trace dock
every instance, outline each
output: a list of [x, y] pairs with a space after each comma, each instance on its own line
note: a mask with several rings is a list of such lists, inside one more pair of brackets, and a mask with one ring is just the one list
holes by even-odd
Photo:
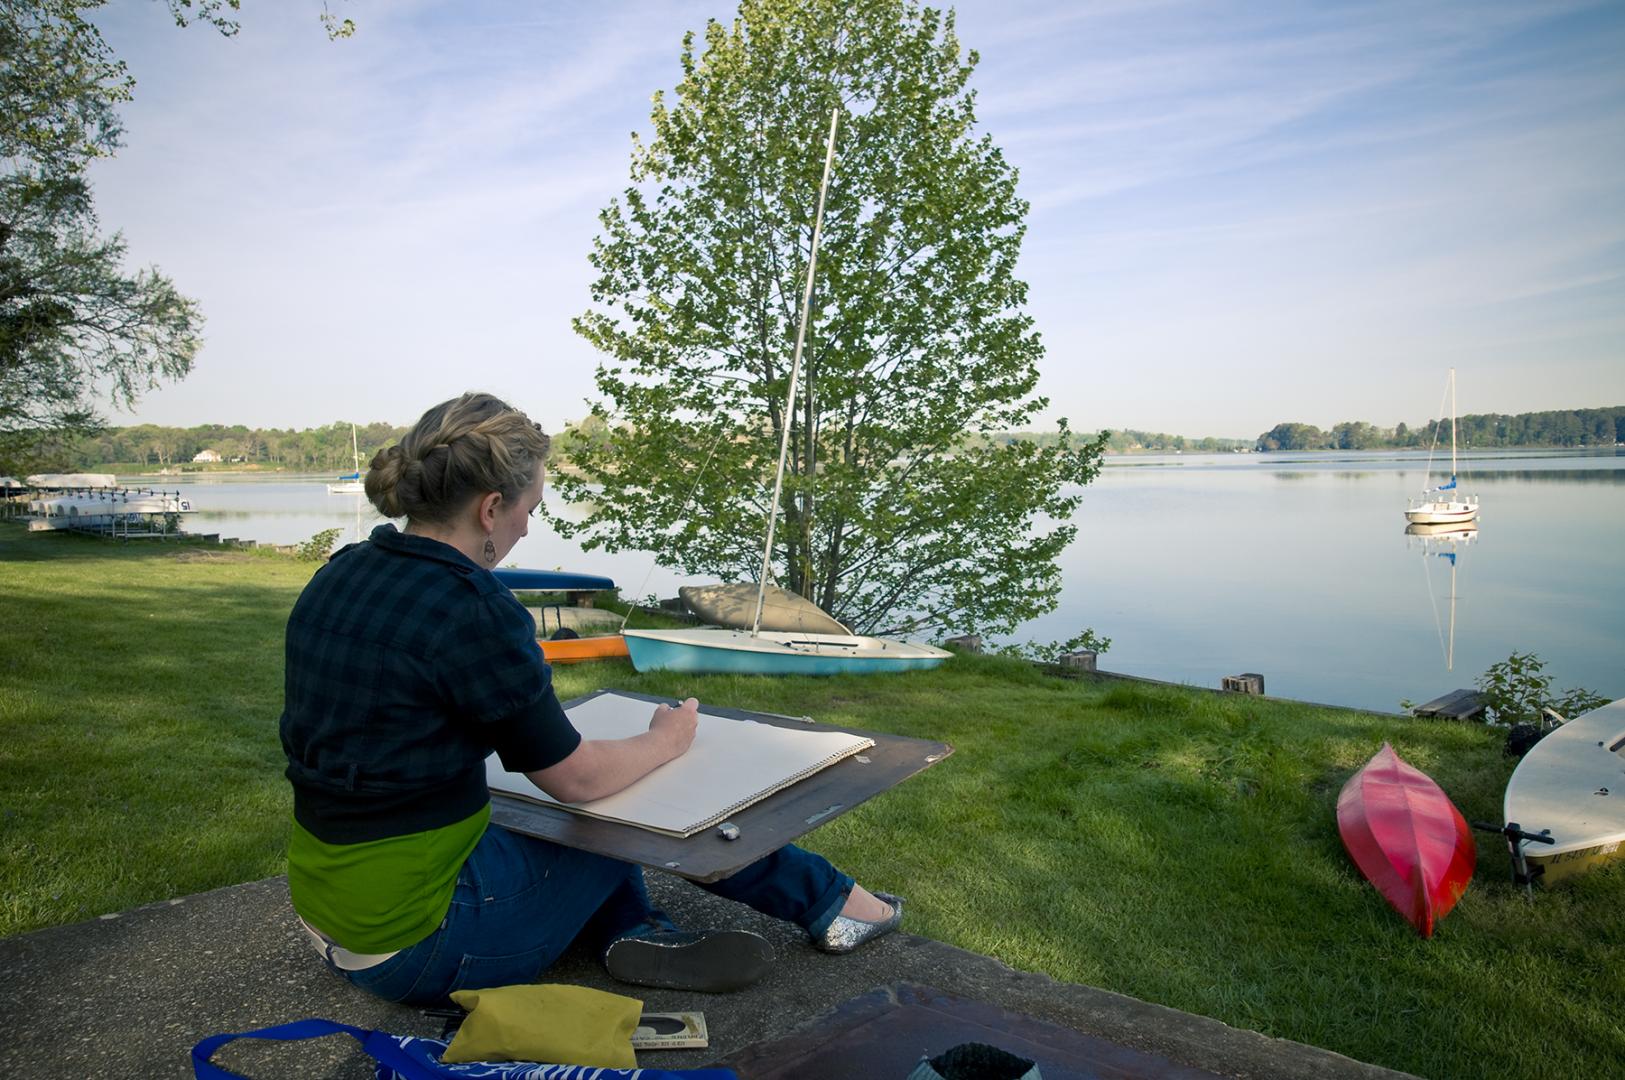
[[1463, 687], [1416, 707], [1413, 711], [1415, 717], [1469, 721], [1481, 719], [1488, 707], [1478, 692]]

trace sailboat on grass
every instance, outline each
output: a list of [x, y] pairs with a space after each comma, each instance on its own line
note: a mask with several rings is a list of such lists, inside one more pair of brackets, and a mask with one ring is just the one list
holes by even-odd
[[[630, 657], [637, 671], [672, 670], [689, 672], [824, 675], [899, 671], [938, 666], [952, 654], [932, 646], [852, 634], [826, 615], [829, 625], [813, 630], [795, 628], [782, 630], [762, 629], [764, 609], [768, 607], [771, 557], [788, 446], [789, 424], [784, 425], [761, 570], [749, 629], [720, 627], [666, 630], [622, 630]], [[838, 110], [832, 114], [823, 176], [810, 251], [807, 281], [786, 401], [794, 402], [808, 320], [825, 199], [833, 160]], [[740, 591], [750, 586], [725, 585], [713, 587], [718, 609], [740, 605]], [[786, 605], [791, 595], [774, 588], [774, 606]]]
[[[1407, 521], [1413, 524], [1440, 526], [1466, 526], [1477, 518], [1479, 511], [1478, 496], [1459, 494], [1457, 471], [1457, 436], [1455, 390], [1455, 368], [1450, 368], [1447, 390], [1450, 401], [1451, 439], [1451, 473], [1449, 482], [1423, 491], [1420, 497], [1410, 498], [1405, 514]], [[1427, 470], [1431, 474], [1432, 447]], [[1437, 445], [1437, 427], [1433, 444]]]

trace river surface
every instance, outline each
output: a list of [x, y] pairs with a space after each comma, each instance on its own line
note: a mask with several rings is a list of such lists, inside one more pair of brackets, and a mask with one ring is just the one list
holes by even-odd
[[[1509, 451], [1464, 456], [1462, 490], [1480, 495], [1482, 510], [1477, 532], [1449, 539], [1406, 535], [1404, 501], [1427, 484], [1426, 452], [1183, 455], [1110, 458], [1076, 513], [1077, 538], [1062, 558], [1063, 591], [1057, 609], [1020, 627], [1012, 640], [1063, 641], [1089, 626], [1113, 641], [1102, 669], [1210, 687], [1229, 674], [1261, 672], [1271, 695], [1391, 711], [1473, 683], [1475, 677], [1513, 651], [1538, 653], [1559, 688], [1582, 686], [1612, 698], [1625, 696], [1625, 456], [1612, 449], [1593, 452]], [[188, 531], [287, 544], [335, 527], [351, 540], [382, 521], [360, 495], [329, 495], [323, 477], [161, 479], [162, 487], [185, 491], [200, 510], [185, 521]], [[683, 580], [642, 552], [584, 554], [539, 516], [508, 562], [535, 568], [575, 570], [611, 576], [628, 596], [672, 596]], [[549, 496], [550, 514], [576, 514]]]

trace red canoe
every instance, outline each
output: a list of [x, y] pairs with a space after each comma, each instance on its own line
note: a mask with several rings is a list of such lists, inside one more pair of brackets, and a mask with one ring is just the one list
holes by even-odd
[[1431, 937], [1435, 924], [1454, 906], [1467, 887], [1475, 865], [1476, 847], [1468, 824], [1452, 802], [1431, 778], [1402, 760], [1386, 742], [1375, 756], [1345, 784], [1337, 803], [1338, 828], [1344, 844], [1359, 870], [1424, 937]]

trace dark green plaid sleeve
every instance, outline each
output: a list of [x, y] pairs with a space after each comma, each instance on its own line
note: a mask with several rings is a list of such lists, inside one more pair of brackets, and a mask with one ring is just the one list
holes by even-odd
[[557, 764], [575, 750], [581, 739], [562, 709], [551, 684], [551, 672], [535, 640], [535, 623], [526, 609], [506, 590], [482, 597], [467, 608], [468, 616], [443, 629], [435, 668], [442, 692], [460, 721], [477, 727], [481, 737], [496, 749], [505, 768], [514, 771], [532, 771]]

